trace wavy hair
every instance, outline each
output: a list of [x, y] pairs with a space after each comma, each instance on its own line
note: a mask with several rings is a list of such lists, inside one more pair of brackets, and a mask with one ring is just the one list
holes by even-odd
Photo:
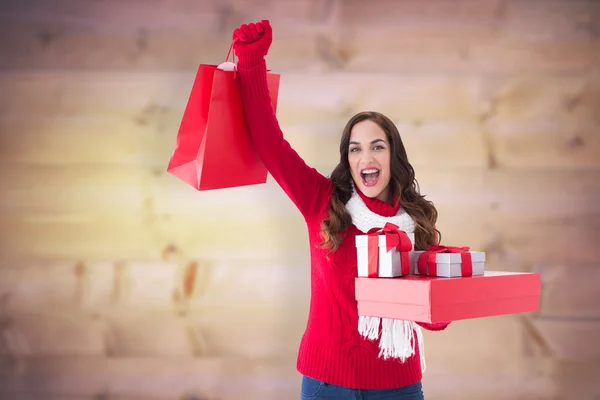
[[390, 146], [390, 158], [391, 170], [390, 191], [392, 196], [397, 195], [401, 202], [403, 208], [413, 219], [415, 223], [415, 250], [425, 250], [440, 237], [435, 225], [438, 215], [435, 206], [420, 193], [414, 170], [408, 159], [406, 151], [397, 128], [393, 122], [381, 113], [368, 111], [359, 113], [350, 119], [343, 130], [339, 149], [340, 155], [340, 161], [333, 171], [330, 178], [333, 183], [333, 190], [330, 202], [328, 206], [328, 217], [321, 222], [321, 231], [323, 239], [321, 247], [328, 249], [330, 253], [338, 248], [342, 241], [342, 234], [353, 222], [345, 207], [352, 194], [352, 180], [351, 171], [348, 159], [349, 145], [352, 129], [357, 123], [367, 120], [375, 122], [385, 133]]

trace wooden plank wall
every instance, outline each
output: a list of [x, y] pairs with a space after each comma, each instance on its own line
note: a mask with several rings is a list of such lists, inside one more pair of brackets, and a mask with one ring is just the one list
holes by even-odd
[[279, 0], [180, 0], [28, 1], [8, 0], [0, 4], [0, 224], [0, 397], [14, 399], [298, 399], [299, 381], [294, 359], [306, 319], [309, 294], [307, 242], [302, 219], [272, 179], [264, 186], [199, 193], [164, 172], [198, 63], [220, 63], [227, 54], [232, 30], [241, 23], [268, 18], [274, 27], [274, 42], [268, 58], [270, 68], [282, 74], [278, 114], [287, 138], [308, 163], [327, 174], [334, 168], [340, 131], [351, 114], [368, 108], [383, 111], [398, 124], [424, 194], [438, 206], [444, 242], [488, 251], [488, 269], [542, 272], [543, 294], [539, 313], [457, 322], [444, 333], [426, 333], [428, 362], [425, 384], [428, 399], [596, 399], [600, 394], [600, 294], [600, 259], [598, 248], [600, 221], [600, 3], [593, 0]]

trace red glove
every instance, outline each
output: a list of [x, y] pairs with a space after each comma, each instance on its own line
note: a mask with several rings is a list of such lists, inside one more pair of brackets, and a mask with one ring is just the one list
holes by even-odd
[[256, 23], [244, 24], [234, 30], [232, 39], [234, 42], [234, 51], [241, 63], [254, 61], [258, 61], [266, 56], [272, 42], [272, 29], [268, 20], [264, 20]]

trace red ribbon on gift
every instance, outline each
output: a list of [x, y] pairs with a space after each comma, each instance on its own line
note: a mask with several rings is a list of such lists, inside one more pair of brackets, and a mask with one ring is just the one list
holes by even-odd
[[420, 254], [418, 261], [418, 270], [420, 275], [424, 275], [437, 276], [437, 264], [436, 259], [438, 253], [457, 253], [461, 254], [461, 275], [464, 277], [468, 277], [472, 276], [472, 259], [469, 247], [457, 247], [433, 245], [428, 248], [430, 249]]
[[412, 244], [406, 232], [399, 230], [399, 227], [391, 223], [386, 223], [383, 228], [373, 228], [367, 232], [368, 238], [368, 278], [378, 277], [378, 257], [379, 253], [378, 244], [380, 234], [383, 233], [386, 238], [386, 251], [396, 248], [400, 252], [401, 260], [402, 275], [408, 275], [410, 271], [408, 252], [412, 249]]

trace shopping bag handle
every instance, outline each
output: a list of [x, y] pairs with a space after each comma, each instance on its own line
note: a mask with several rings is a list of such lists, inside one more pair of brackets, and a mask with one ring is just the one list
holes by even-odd
[[226, 57], [225, 62], [229, 61], [230, 54], [232, 57], [232, 62], [236, 63], [235, 62], [235, 55], [234, 44], [239, 40], [238, 38], [234, 38], [231, 43], [229, 50]]
[[231, 43], [230, 47], [225, 60], [224, 64], [229, 62], [229, 58], [231, 54], [232, 59], [231, 63], [234, 65], [233, 69], [234, 75], [234, 79], [236, 78], [237, 66], [235, 63], [235, 55], [234, 44], [239, 40], [238, 38], [234, 38]]

